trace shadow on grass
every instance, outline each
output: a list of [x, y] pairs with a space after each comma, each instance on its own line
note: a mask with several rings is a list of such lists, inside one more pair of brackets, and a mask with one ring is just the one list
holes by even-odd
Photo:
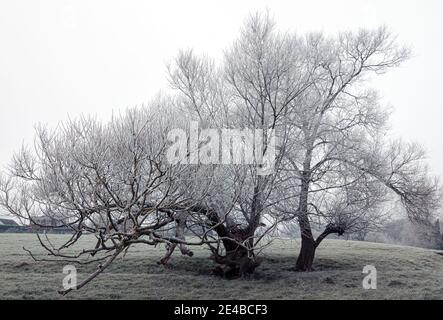
[[[232, 279], [225, 279], [213, 274], [213, 270], [217, 265], [207, 257], [184, 257], [178, 256], [173, 258], [167, 267], [152, 263], [144, 266], [144, 272], [151, 274], [173, 274], [179, 276], [194, 276], [207, 277], [211, 279], [223, 279], [227, 281], [235, 281], [239, 279], [244, 280], [259, 280], [267, 282], [279, 281], [290, 273], [295, 277], [298, 274], [295, 270], [295, 260], [294, 256], [285, 256], [280, 255], [276, 256], [267, 256], [262, 263], [256, 270], [254, 274]], [[336, 271], [347, 270], [353, 267], [353, 264], [349, 262], [338, 261], [333, 259], [323, 258], [318, 258], [314, 263], [314, 268], [313, 272], [330, 271]]]

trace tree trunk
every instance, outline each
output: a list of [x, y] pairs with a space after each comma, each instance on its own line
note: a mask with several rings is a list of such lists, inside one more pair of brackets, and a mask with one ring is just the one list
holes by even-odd
[[[185, 244], [181, 243], [179, 244], [174, 243], [166, 245], [166, 252], [165, 254], [158, 263], [162, 265], [167, 265], [174, 251], [178, 245], [181, 253], [188, 256], [192, 257], [193, 253]], [[176, 220], [175, 234], [176, 238], [180, 239], [185, 241], [185, 237], [186, 221], [188, 214], [186, 213], [182, 213], [177, 215]]]
[[263, 258], [255, 256], [253, 249], [250, 245], [251, 236], [241, 229], [227, 231], [228, 239], [223, 240], [223, 245], [225, 249], [225, 254], [221, 255], [218, 251], [214, 250], [211, 257], [218, 265], [214, 270], [214, 274], [230, 279], [236, 278], [254, 273], [255, 269], [261, 264]]
[[230, 279], [236, 278], [254, 273], [255, 269], [260, 265], [262, 261], [262, 257], [257, 257], [251, 254], [248, 249], [239, 246], [236, 250], [227, 252], [224, 256], [217, 254], [219, 253], [214, 252], [212, 256], [213, 260], [220, 265], [213, 270], [214, 274]]
[[214, 274], [229, 278], [233, 278], [253, 273], [256, 268], [261, 264], [263, 258], [255, 256], [253, 249], [253, 237], [258, 225], [249, 225], [246, 229], [232, 228], [228, 228], [215, 211], [209, 208], [198, 206], [194, 206], [190, 210], [205, 214], [208, 219], [208, 226], [212, 227], [219, 237], [226, 253], [222, 256], [216, 247], [210, 246], [212, 253], [211, 257], [219, 266], [214, 269]]
[[312, 236], [310, 236], [302, 235], [302, 238], [300, 251], [296, 264], [296, 271], [303, 272], [305, 272], [312, 271], [312, 267], [315, 255], [316, 246], [315, 241]]
[[312, 271], [312, 267], [315, 255], [316, 242], [313, 236], [309, 219], [308, 214], [308, 203], [309, 185], [311, 177], [309, 168], [310, 158], [309, 153], [307, 156], [307, 160], [304, 165], [304, 170], [302, 176], [300, 193], [298, 213], [298, 221], [300, 229], [301, 237], [301, 246], [299, 255], [296, 262], [296, 271], [306, 272], [307, 271]]
[[[306, 272], [307, 271], [313, 271], [312, 267], [315, 255], [316, 249], [320, 244], [328, 235], [333, 234], [337, 234], [341, 236], [344, 234], [345, 230], [343, 227], [331, 224], [329, 224], [323, 232], [314, 241], [308, 220], [300, 219], [300, 227], [302, 231], [302, 240], [300, 252], [299, 256], [296, 263], [296, 271]], [[308, 223], [306, 226], [306, 222]]]

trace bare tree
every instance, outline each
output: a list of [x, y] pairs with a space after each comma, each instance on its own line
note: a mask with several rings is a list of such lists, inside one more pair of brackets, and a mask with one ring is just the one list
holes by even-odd
[[[181, 53], [170, 68], [171, 85], [181, 93], [183, 108], [203, 123], [224, 127], [242, 127], [263, 128], [265, 133], [274, 128], [279, 133], [279, 144], [276, 151], [274, 173], [264, 177], [249, 168], [245, 171], [241, 169], [224, 174], [245, 177], [239, 190], [238, 209], [234, 216], [242, 227], [243, 241], [253, 238], [261, 221], [267, 219], [273, 226], [296, 219], [301, 230], [302, 246], [296, 268], [301, 271], [311, 270], [316, 248], [328, 235], [358, 232], [378, 227], [385, 221], [386, 213], [382, 206], [389, 198], [387, 190], [392, 191], [401, 198], [411, 219], [428, 221], [437, 205], [438, 184], [429, 177], [423, 164], [424, 156], [417, 146], [384, 140], [389, 112], [380, 106], [377, 93], [365, 86], [370, 75], [383, 73], [407, 59], [410, 50], [398, 46], [393, 36], [384, 27], [374, 30], [361, 30], [355, 33], [346, 32], [334, 37], [327, 37], [321, 34], [309, 34], [302, 38], [290, 33], [278, 33], [269, 14], [256, 14], [249, 18], [241, 31], [241, 35], [225, 53], [224, 59], [218, 65], [206, 57], [198, 58], [191, 51]], [[312, 222], [326, 227], [315, 240], [311, 227]]]
[[[0, 178], [0, 205], [19, 218], [39, 225], [39, 216], [53, 217], [63, 227], [72, 229], [72, 236], [61, 246], [55, 247], [48, 237], [37, 237], [51, 257], [75, 263], [97, 263], [99, 268], [77, 287], [82, 287], [98, 275], [133, 244], [166, 245], [166, 252], [158, 263], [167, 264], [176, 248], [184, 255], [192, 256], [191, 246], [206, 245], [211, 249], [213, 260], [219, 265], [214, 272], [228, 278], [253, 273], [262, 261], [260, 253], [281, 225], [297, 221], [301, 235], [301, 249], [295, 268], [300, 271], [312, 270], [316, 249], [328, 235], [358, 232], [380, 225], [386, 217], [383, 206], [390, 198], [389, 192], [400, 198], [410, 220], [429, 224], [439, 204], [439, 183], [428, 174], [424, 161], [424, 153], [418, 145], [386, 140], [388, 112], [380, 106], [377, 93], [365, 85], [369, 75], [382, 73], [408, 59], [409, 51], [396, 45], [394, 37], [384, 28], [342, 33], [335, 37], [313, 34], [300, 37], [292, 33], [279, 33], [268, 14], [254, 14], [248, 18], [237, 40], [226, 50], [223, 59], [217, 63], [209, 58], [198, 56], [191, 51], [181, 51], [168, 69], [170, 84], [177, 91], [174, 97], [156, 99], [148, 106], [132, 109], [106, 123], [90, 118], [68, 121], [52, 131], [43, 126], [38, 127], [33, 151], [24, 147], [14, 158], [9, 172]], [[170, 161], [171, 132], [178, 129], [193, 131], [193, 121], [198, 122], [197, 136], [205, 130], [244, 129], [240, 140], [226, 141], [236, 149], [243, 149], [243, 163], [203, 163], [201, 156], [207, 151], [208, 137], [185, 140], [184, 153], [177, 161]], [[248, 131], [252, 129], [260, 129], [260, 145], [253, 145], [253, 162], [246, 162]], [[73, 254], [74, 245], [86, 233], [96, 237], [96, 245]], [[313, 237], [312, 223], [325, 228], [317, 237]], [[233, 159], [235, 151], [223, 155]]]
[[[276, 193], [276, 185], [280, 176], [280, 163], [284, 155], [286, 117], [291, 105], [297, 102], [311, 83], [312, 64], [307, 63], [306, 48], [302, 40], [293, 35], [278, 33], [268, 14], [256, 14], [249, 17], [244, 26], [239, 37], [230, 48], [226, 49], [224, 59], [218, 64], [206, 57], [198, 57], [191, 51], [181, 52], [169, 67], [170, 83], [179, 93], [182, 109], [202, 125], [220, 129], [225, 128], [238, 128], [261, 129], [263, 133], [263, 145], [261, 150], [254, 150], [256, 158], [263, 158], [269, 152], [273, 132], [283, 133], [276, 149], [272, 156], [272, 169], [270, 174], [263, 175], [264, 165], [258, 161], [252, 165], [234, 166], [224, 166], [223, 173], [225, 183], [233, 180], [232, 189], [237, 190], [233, 209], [226, 222], [226, 228], [220, 235], [229, 234], [229, 238], [235, 238], [242, 246], [236, 244], [227, 248], [224, 257], [214, 250], [214, 260], [229, 267], [223, 267], [222, 274], [242, 272], [240, 268], [252, 272], [258, 264], [255, 252], [264, 235], [275, 229], [279, 220], [272, 217], [272, 205], [286, 194]], [[249, 267], [243, 267], [249, 263]]]
[[[184, 186], [191, 176], [194, 180], [193, 168], [169, 163], [164, 156], [169, 143], [167, 136], [168, 132], [180, 125], [171, 100], [165, 98], [154, 101], [150, 106], [138, 109], [132, 109], [104, 124], [92, 118], [84, 118], [64, 123], [52, 131], [42, 126], [38, 127], [33, 151], [23, 148], [14, 158], [9, 174], [2, 177], [0, 185], [0, 204], [10, 212], [21, 219], [40, 225], [39, 216], [54, 217], [59, 225], [41, 225], [47, 228], [63, 227], [72, 230], [72, 236], [60, 246], [53, 245], [49, 238], [38, 235], [38, 240], [52, 258], [75, 263], [97, 263], [97, 270], [78, 285], [78, 290], [99, 274], [114, 261], [117, 256], [127, 251], [131, 245], [139, 243], [150, 245], [165, 244], [172, 248], [179, 245], [183, 254], [192, 255], [185, 245], [201, 245], [203, 240], [186, 241], [183, 233], [182, 214], [204, 198], [204, 180], [199, 180], [199, 188], [191, 189], [188, 183], [185, 191]], [[96, 239], [96, 244], [90, 248], [73, 247], [83, 235], [92, 234]], [[164, 230], [178, 220], [177, 233], [171, 235]], [[64, 290], [63, 295], [71, 290]], [[72, 253], [73, 249], [80, 252]]]
[[[373, 31], [363, 30], [356, 33], [343, 33], [333, 39], [319, 35], [309, 35], [306, 39], [311, 63], [317, 66], [312, 76], [314, 83], [304, 95], [305, 99], [299, 104], [293, 104], [289, 115], [292, 137], [289, 142], [286, 164], [296, 190], [292, 192], [294, 199], [280, 204], [282, 211], [297, 219], [301, 233], [301, 248], [295, 269], [301, 271], [311, 271], [316, 248], [330, 233], [341, 235], [380, 223], [383, 216], [381, 205], [386, 199], [387, 189], [401, 197], [411, 219], [428, 220], [437, 204], [438, 184], [429, 177], [423, 164], [423, 154], [416, 145], [407, 145], [397, 142], [391, 144], [384, 139], [387, 132], [385, 124], [389, 114], [378, 104], [377, 93], [364, 87], [365, 81], [371, 73], [382, 73], [404, 61], [409, 56], [409, 51], [396, 45], [393, 37], [384, 27]], [[327, 227], [315, 240], [311, 227], [313, 219]]]

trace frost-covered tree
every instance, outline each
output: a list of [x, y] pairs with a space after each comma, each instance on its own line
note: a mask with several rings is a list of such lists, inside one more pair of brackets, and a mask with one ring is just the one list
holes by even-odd
[[[260, 129], [263, 134], [261, 150], [254, 149], [256, 163], [237, 166], [224, 166], [222, 179], [227, 183], [235, 182], [230, 187], [236, 191], [236, 197], [232, 211], [228, 217], [227, 233], [244, 245], [233, 244], [223, 257], [214, 251], [215, 261], [238, 261], [243, 266], [246, 260], [242, 258], [248, 256], [251, 272], [260, 260], [255, 258], [257, 249], [266, 243], [259, 243], [277, 227], [280, 217], [273, 215], [272, 206], [287, 196], [275, 187], [280, 183], [279, 179], [283, 178], [281, 162], [285, 153], [285, 144], [288, 137], [286, 132], [289, 111], [292, 105], [298, 104], [308, 87], [312, 85], [311, 75], [315, 67], [308, 62], [309, 56], [304, 40], [291, 34], [277, 32], [273, 21], [267, 16], [258, 14], [250, 17], [246, 22], [238, 38], [226, 51], [222, 61], [216, 63], [208, 57], [199, 57], [191, 51], [181, 51], [169, 69], [172, 88], [177, 89], [182, 109], [193, 119], [198, 120], [201, 126], [219, 129], [230, 128]], [[276, 148], [271, 147], [274, 131], [277, 136]], [[269, 160], [267, 166], [259, 160], [263, 158]], [[223, 211], [218, 211], [217, 215], [226, 215]]]
[[[407, 210], [409, 218], [413, 220], [429, 221], [439, 202], [437, 181], [428, 175], [424, 161], [424, 153], [418, 145], [386, 140], [389, 111], [380, 105], [377, 92], [367, 87], [369, 76], [386, 72], [408, 58], [410, 51], [397, 45], [393, 36], [383, 27], [373, 30], [361, 30], [357, 32], [345, 32], [333, 37], [317, 33], [300, 37], [294, 33], [278, 33], [268, 14], [255, 14], [247, 20], [238, 39], [225, 52], [224, 59], [217, 64], [207, 58], [198, 58], [191, 52], [181, 53], [170, 70], [172, 86], [181, 92], [183, 107], [197, 119], [215, 126], [262, 128], [266, 131], [276, 129], [279, 140], [275, 154], [274, 173], [265, 177], [256, 175], [254, 170], [242, 168], [229, 175], [248, 177], [238, 199], [239, 211], [244, 218], [240, 223], [246, 237], [253, 238], [260, 222], [266, 219], [278, 224], [297, 220], [301, 235], [301, 248], [296, 267], [300, 271], [311, 270], [316, 248], [328, 235], [361, 232], [381, 224], [386, 217], [382, 206], [389, 198], [390, 192], [400, 197]], [[315, 239], [311, 227], [312, 222], [325, 228]]]
[[[389, 113], [380, 105], [376, 92], [367, 87], [369, 76], [385, 72], [408, 58], [409, 51], [397, 45], [393, 36], [384, 27], [374, 30], [361, 30], [355, 33], [346, 32], [330, 38], [320, 34], [306, 36], [308, 58], [314, 69], [311, 77], [313, 84], [304, 92], [303, 99], [297, 100], [287, 115], [287, 124], [291, 133], [286, 147], [285, 164], [289, 174], [287, 184], [296, 188], [285, 187], [294, 196], [278, 204], [281, 211], [298, 220], [301, 236], [301, 249], [295, 268], [300, 271], [311, 271], [316, 248], [327, 235], [357, 232], [380, 223], [384, 217], [382, 206], [390, 192], [399, 196], [406, 208], [409, 218], [414, 220], [429, 221], [439, 203], [438, 182], [428, 175], [424, 161], [424, 153], [419, 146], [398, 141], [388, 141], [386, 125]], [[311, 227], [312, 221], [324, 226], [324, 231], [315, 239]]]
[[[197, 211], [196, 206], [200, 204], [210, 186], [210, 172], [205, 172], [205, 179], [200, 179], [198, 184], [194, 183], [198, 168], [169, 163], [165, 157], [169, 146], [168, 133], [175, 128], [182, 126], [183, 118], [178, 116], [171, 99], [159, 98], [146, 107], [131, 109], [106, 123], [87, 117], [65, 122], [52, 131], [43, 126], [38, 127], [33, 150], [24, 148], [14, 156], [9, 173], [2, 176], [0, 183], [0, 204], [12, 214], [26, 222], [48, 229], [67, 228], [72, 231], [72, 236], [59, 246], [55, 246], [49, 238], [38, 235], [38, 239], [51, 258], [68, 262], [84, 264], [97, 263], [98, 269], [77, 286], [81, 288], [108, 267], [118, 255], [125, 253], [133, 244], [155, 245], [164, 243], [170, 248], [179, 245], [183, 254], [192, 255], [188, 245], [200, 245], [207, 240], [204, 232], [191, 242], [185, 240], [181, 222], [184, 213]], [[88, 249], [75, 246], [80, 238], [89, 234], [97, 239]], [[41, 217], [51, 217], [58, 225], [43, 225]], [[197, 222], [208, 220], [206, 213], [202, 213]], [[175, 235], [167, 230], [172, 228], [177, 229]]]
[[[53, 217], [63, 227], [72, 229], [72, 237], [56, 248], [47, 238], [37, 237], [50, 256], [71, 262], [99, 264], [98, 269], [80, 284], [79, 289], [99, 274], [133, 244], [166, 245], [166, 252], [159, 263], [166, 264], [178, 246], [182, 254], [192, 256], [191, 246], [205, 245], [210, 248], [213, 260], [218, 264], [217, 273], [230, 278], [252, 273], [261, 262], [260, 251], [272, 238], [273, 232], [283, 225], [297, 222], [301, 236], [301, 247], [296, 266], [299, 271], [312, 270], [316, 249], [328, 235], [361, 232], [381, 223], [386, 216], [382, 205], [394, 195], [402, 201], [409, 219], [424, 224], [429, 223], [439, 204], [439, 184], [428, 174], [424, 161], [424, 151], [417, 145], [387, 139], [388, 111], [381, 106], [376, 92], [368, 88], [369, 76], [385, 72], [408, 58], [409, 51], [397, 45], [393, 36], [384, 28], [341, 33], [334, 37], [317, 34], [300, 35], [278, 32], [269, 14], [255, 14], [248, 18], [239, 36], [218, 61], [183, 50], [169, 66], [169, 81], [176, 94], [169, 98], [158, 98], [145, 107], [132, 109], [105, 122], [85, 117], [62, 124], [53, 130], [38, 126], [34, 149], [23, 148], [13, 159], [10, 171], [0, 178], [0, 205], [16, 216], [38, 225], [40, 216]], [[227, 141], [233, 148], [225, 154], [221, 145], [211, 149], [213, 135], [228, 129], [243, 129], [241, 137]], [[95, 245], [72, 254], [75, 243], [86, 234], [92, 234], [96, 239]], [[254, 144], [252, 162], [245, 161], [250, 145], [248, 130], [259, 130], [259, 144]], [[177, 129], [198, 136], [197, 141], [189, 136], [177, 143]], [[239, 149], [243, 162], [224, 162], [224, 155], [231, 159]], [[312, 231], [312, 223], [324, 229], [316, 238]], [[213, 155], [219, 161], [208, 161]]]

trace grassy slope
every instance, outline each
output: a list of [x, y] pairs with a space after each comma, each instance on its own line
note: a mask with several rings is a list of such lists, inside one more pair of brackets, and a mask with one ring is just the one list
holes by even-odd
[[[298, 245], [297, 241], [276, 241], [265, 251], [266, 259], [251, 279], [226, 280], [208, 275], [213, 265], [208, 259], [208, 251], [202, 248], [194, 248], [195, 254], [192, 258], [175, 255], [172, 260], [170, 270], [155, 264], [163, 252], [163, 247], [154, 248], [143, 246], [134, 247], [124, 259], [118, 259], [107, 272], [101, 275], [86, 287], [65, 297], [60, 297], [55, 291], [61, 287], [63, 275], [62, 271], [63, 263], [36, 263], [20, 248], [24, 246], [37, 252], [43, 252], [36, 242], [35, 235], [23, 234], [0, 234], [0, 299], [254, 299], [443, 299], [443, 256], [433, 251], [415, 248], [367, 243], [326, 240], [319, 249], [315, 263], [316, 271], [311, 273], [295, 273], [292, 269], [295, 262]], [[362, 268], [369, 264], [376, 266], [378, 273], [378, 289], [369, 291], [362, 289]], [[80, 266], [78, 270], [80, 279], [96, 267], [92, 266]], [[52, 236], [56, 239], [64, 236]]]

